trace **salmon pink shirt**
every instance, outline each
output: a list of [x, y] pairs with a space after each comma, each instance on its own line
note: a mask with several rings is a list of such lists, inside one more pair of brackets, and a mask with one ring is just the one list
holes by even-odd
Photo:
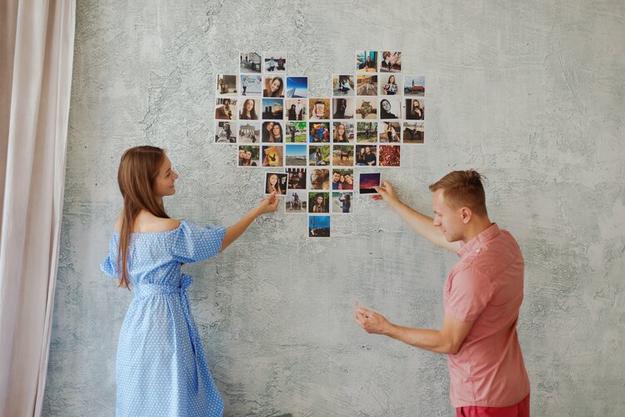
[[524, 262], [519, 246], [510, 233], [493, 224], [485, 230], [462, 246], [458, 253], [460, 259], [450, 272], [444, 287], [444, 303], [445, 313], [461, 321], [474, 323], [457, 354], [448, 354], [448, 364], [450, 376], [450, 399], [454, 407], [472, 406], [503, 407], [518, 403], [529, 394], [530, 387], [517, 334], [516, 327], [523, 298]]

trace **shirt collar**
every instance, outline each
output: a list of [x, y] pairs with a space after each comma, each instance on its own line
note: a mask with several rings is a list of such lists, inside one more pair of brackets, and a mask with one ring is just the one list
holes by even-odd
[[457, 252], [460, 257], [463, 257], [484, 245], [484, 244], [500, 234], [500, 230], [496, 223], [492, 223], [491, 225], [469, 241], [462, 245], [458, 252]]

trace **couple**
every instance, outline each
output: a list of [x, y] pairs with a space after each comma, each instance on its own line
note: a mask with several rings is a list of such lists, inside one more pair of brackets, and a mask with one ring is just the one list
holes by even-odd
[[341, 174], [340, 172], [334, 171], [332, 179], [332, 190], [353, 190], [353, 177], [349, 173]]
[[[108, 254], [101, 266], [102, 271], [115, 280], [120, 287], [131, 289], [134, 297], [126, 315], [119, 337], [116, 369], [117, 385], [116, 417], [144, 416], [223, 416], [223, 402], [208, 368], [201, 339], [192, 317], [186, 291], [193, 279], [180, 271], [182, 264], [198, 262], [216, 256], [242, 235], [256, 217], [276, 211], [280, 199], [272, 193], [231, 227], [202, 227], [184, 220], [171, 219], [164, 210], [163, 197], [175, 194], [175, 183], [178, 176], [162, 148], [141, 146], [127, 150], [122, 156], [118, 172], [118, 180], [123, 199], [123, 209], [117, 219]], [[366, 332], [386, 335], [416, 347], [448, 355], [451, 386], [450, 395], [458, 416], [477, 415], [529, 417], [529, 384], [516, 332], [516, 325], [523, 296], [523, 258], [514, 238], [488, 219], [480, 175], [474, 171], [454, 171], [429, 187], [433, 194], [434, 220], [406, 206], [387, 182], [377, 189], [380, 197], [416, 231], [439, 246], [458, 253], [461, 258], [449, 275], [444, 292], [445, 316], [440, 330], [410, 328], [393, 324], [375, 310], [357, 308], [356, 319]], [[319, 212], [326, 208], [323, 195], [318, 193], [314, 206]]]

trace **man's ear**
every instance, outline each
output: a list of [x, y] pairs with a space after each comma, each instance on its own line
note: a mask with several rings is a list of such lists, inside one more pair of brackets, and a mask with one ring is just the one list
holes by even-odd
[[461, 217], [463, 224], [468, 224], [472, 217], [472, 212], [470, 208], [466, 207], [462, 207], [460, 210]]

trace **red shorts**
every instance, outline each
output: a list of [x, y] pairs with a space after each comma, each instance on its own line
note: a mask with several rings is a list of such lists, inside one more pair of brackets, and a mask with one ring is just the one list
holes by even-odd
[[456, 417], [530, 417], [530, 395], [528, 394], [524, 399], [515, 405], [504, 407], [492, 407], [468, 406], [456, 408]]

